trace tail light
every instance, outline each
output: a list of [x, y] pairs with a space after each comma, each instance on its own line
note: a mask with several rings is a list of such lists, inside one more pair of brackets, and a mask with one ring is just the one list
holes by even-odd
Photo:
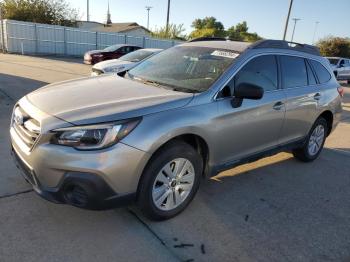
[[343, 97], [344, 95], [344, 88], [342, 87], [338, 87], [337, 90], [340, 96]]

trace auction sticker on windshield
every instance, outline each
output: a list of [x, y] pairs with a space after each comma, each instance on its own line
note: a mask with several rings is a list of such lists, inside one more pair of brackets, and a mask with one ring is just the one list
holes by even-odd
[[224, 57], [234, 59], [239, 56], [239, 53], [232, 52], [219, 50], [215, 50], [215, 51], [211, 53], [211, 55], [216, 56]]

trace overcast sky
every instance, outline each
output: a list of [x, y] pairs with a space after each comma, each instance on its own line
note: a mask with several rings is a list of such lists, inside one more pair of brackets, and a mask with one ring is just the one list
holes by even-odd
[[[264, 38], [278, 39], [282, 38], [285, 19], [288, 10], [289, 0], [202, 0], [198, 1], [192, 0], [171, 0], [171, 7], [170, 22], [177, 24], [184, 24], [187, 33], [192, 32], [191, 23], [196, 18], [203, 18], [206, 16], [213, 16], [223, 23], [226, 28], [236, 24], [245, 20], [248, 24], [250, 32], [256, 32]], [[345, 37], [350, 37], [350, 0], [294, 0], [294, 6], [290, 17], [302, 19], [297, 23], [294, 40], [298, 42], [311, 43], [313, 37], [316, 21], [320, 22], [319, 23], [316, 35], [316, 39], [331, 35]], [[147, 26], [147, 13], [144, 6], [151, 6], [153, 7], [150, 13], [150, 28], [165, 26], [166, 18], [167, 0], [110, 0], [110, 5], [112, 22], [136, 22], [144, 26]], [[106, 22], [106, 17], [108, 0], [90, 0], [90, 21]], [[68, 0], [72, 7], [79, 9], [82, 20], [86, 20], [86, 0]], [[293, 21], [291, 21], [289, 27], [287, 40], [290, 40], [293, 27]]]

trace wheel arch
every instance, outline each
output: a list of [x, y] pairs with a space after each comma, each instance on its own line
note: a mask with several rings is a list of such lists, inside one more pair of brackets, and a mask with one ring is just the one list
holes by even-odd
[[201, 157], [203, 161], [203, 172], [202, 176], [204, 177], [208, 174], [209, 170], [209, 164], [208, 166], [210, 155], [210, 153], [208, 144], [204, 138], [201, 135], [193, 133], [186, 133], [182, 134], [179, 134], [173, 137], [169, 138], [164, 142], [152, 151], [152, 155], [151, 156], [148, 160], [142, 171], [141, 176], [138, 183], [137, 190], [137, 194], [138, 194], [141, 182], [142, 182], [144, 171], [149, 165], [159, 151], [168, 146], [172, 146], [170, 145], [177, 142], [175, 141], [182, 141], [188, 144], [194, 148], [199, 154]]
[[322, 117], [323, 118], [327, 121], [328, 130], [327, 135], [328, 137], [330, 133], [331, 133], [333, 125], [333, 121], [334, 119], [333, 114], [330, 110], [326, 110], [324, 111], [320, 114], [318, 118]]

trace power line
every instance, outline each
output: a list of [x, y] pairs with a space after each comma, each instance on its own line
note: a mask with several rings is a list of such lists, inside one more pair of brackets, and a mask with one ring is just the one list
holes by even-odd
[[320, 21], [316, 21], [315, 23], [315, 27], [312, 41], [312, 44], [314, 44], [315, 40], [316, 33], [318, 28], [319, 22]]
[[294, 25], [291, 39], [291, 42], [293, 42], [294, 35], [297, 22], [301, 20], [302, 19], [296, 18], [291, 19], [294, 21]]

